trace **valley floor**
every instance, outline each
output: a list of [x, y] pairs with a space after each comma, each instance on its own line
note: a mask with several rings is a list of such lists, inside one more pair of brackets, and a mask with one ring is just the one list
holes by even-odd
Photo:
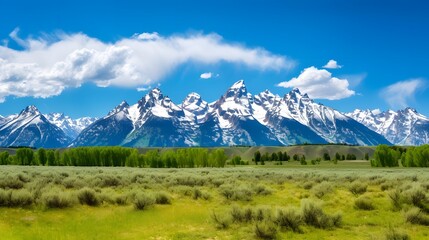
[[[397, 239], [388, 236], [407, 236], [411, 239], [429, 239], [427, 208], [428, 204], [429, 170], [416, 168], [370, 168], [368, 161], [342, 161], [335, 165], [330, 162], [323, 162], [319, 165], [300, 166], [298, 162], [289, 162], [280, 166], [253, 166], [220, 168], [173, 169], [74, 167], [6, 166], [0, 166], [0, 239], [250, 239], [254, 238], [301, 239]], [[311, 204], [320, 209], [326, 217], [341, 215], [341, 222], [329, 221], [315, 225], [305, 219], [305, 205]], [[298, 214], [298, 231], [281, 223], [279, 213], [293, 211]], [[142, 210], [136, 210], [136, 202], [152, 199]], [[420, 222], [409, 221], [412, 211], [420, 213]], [[418, 201], [413, 198], [418, 191], [423, 192]], [[394, 193], [398, 194], [398, 204], [393, 204]], [[88, 201], [88, 192], [94, 196], [94, 202]], [[263, 220], [256, 216], [263, 211]], [[56, 195], [64, 202], [53, 200]], [[247, 208], [250, 215], [245, 218]], [[86, 190], [86, 199], [82, 197]]]

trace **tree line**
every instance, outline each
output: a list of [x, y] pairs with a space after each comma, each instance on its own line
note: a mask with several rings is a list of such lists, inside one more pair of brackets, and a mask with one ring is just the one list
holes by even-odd
[[223, 148], [210, 149], [200, 148], [185, 148], [181, 149], [161, 151], [158, 149], [149, 150], [144, 153], [140, 153], [137, 149], [122, 147], [79, 147], [60, 150], [56, 150], [39, 148], [36, 152], [28, 148], [20, 148], [16, 150], [16, 154], [12, 155], [5, 151], [0, 153], [0, 165], [31, 165], [54, 166], [106, 166], [121, 167], [125, 166], [130, 167], [172, 168], [216, 167], [224, 167], [228, 158]]
[[[266, 161], [277, 161], [281, 166], [283, 161], [290, 161], [291, 159], [295, 161], [300, 161], [302, 165], [307, 165], [306, 158], [305, 154], [300, 155], [298, 154], [290, 155], [286, 152], [281, 151], [270, 153], [266, 152], [262, 154], [260, 151], [255, 151], [252, 161], [257, 165], [259, 164], [264, 165]], [[348, 154], [344, 155], [337, 152], [331, 159], [330, 153], [324, 152], [322, 156], [311, 160], [311, 163], [314, 164], [319, 163], [322, 159], [325, 161], [329, 161], [333, 160], [334, 162], [338, 161], [347, 160], [356, 160], [357, 158], [355, 154]], [[364, 157], [365, 160], [369, 160], [369, 156], [367, 152]]]
[[376, 167], [398, 167], [400, 162], [403, 167], [429, 167], [429, 145], [423, 145], [415, 147], [400, 147], [396, 146], [378, 145], [375, 151], [374, 157], [371, 161], [371, 166]]

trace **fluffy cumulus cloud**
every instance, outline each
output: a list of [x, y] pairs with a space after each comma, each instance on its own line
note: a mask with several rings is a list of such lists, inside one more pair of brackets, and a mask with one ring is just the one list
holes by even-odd
[[329, 60], [327, 64], [323, 66], [323, 68], [330, 69], [338, 69], [343, 67], [340, 65], [338, 65], [337, 61], [330, 59], [332, 60]]
[[334, 77], [333, 78], [331, 73], [324, 69], [318, 69], [313, 66], [303, 70], [299, 76], [295, 78], [293, 78], [289, 81], [282, 82], [276, 85], [280, 87], [291, 88], [299, 88], [301, 92], [306, 93], [312, 98], [321, 99], [337, 100], [349, 97], [355, 94], [354, 91], [349, 89], [349, 83], [347, 79], [341, 79]]
[[208, 79], [212, 78], [212, 73], [210, 72], [204, 72], [206, 73], [202, 73], [200, 76], [201, 79]]
[[422, 79], [409, 79], [411, 80], [401, 81], [393, 84], [385, 88], [381, 91], [381, 95], [392, 108], [404, 108], [409, 106], [407, 101], [414, 99], [415, 92], [425, 87], [425, 81]]
[[244, 65], [252, 69], [265, 70], [281, 70], [288, 69], [294, 66], [294, 62], [283, 56], [273, 54], [261, 48], [250, 48], [237, 44], [228, 43], [216, 34], [173, 35], [166, 37], [161, 36], [157, 33], [148, 33], [136, 34], [129, 38], [124, 38], [114, 42], [104, 42], [96, 38], [90, 37], [82, 33], [49, 35], [39, 38], [31, 38], [23, 39], [19, 37], [19, 30], [15, 29], [9, 37], [23, 48], [19, 50], [10, 48], [6, 45], [0, 47], [0, 100], [4, 101], [5, 97], [12, 95], [19, 97], [31, 96], [43, 98], [60, 94], [64, 89], [78, 87], [86, 83], [91, 82], [101, 87], [113, 86], [128, 87], [146, 87], [159, 82], [180, 65], [189, 62], [201, 64], [212, 64], [223, 62]]

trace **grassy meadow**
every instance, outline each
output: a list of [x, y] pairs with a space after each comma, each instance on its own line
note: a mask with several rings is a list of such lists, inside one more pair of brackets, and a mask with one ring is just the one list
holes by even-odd
[[114, 167], [60, 167], [26, 166], [0, 166], [0, 239], [429, 239], [428, 193], [429, 185], [429, 170], [417, 168], [370, 168], [369, 161], [353, 161], [340, 161], [337, 165], [325, 160], [317, 165], [302, 165], [293, 161], [278, 165], [257, 166], [253, 165], [222, 168], [166, 169]]

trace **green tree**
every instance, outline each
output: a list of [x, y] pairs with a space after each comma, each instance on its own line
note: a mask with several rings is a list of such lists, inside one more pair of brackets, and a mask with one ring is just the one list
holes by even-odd
[[341, 155], [337, 152], [336, 151], [335, 158], [337, 160], [341, 160]]
[[371, 162], [371, 166], [378, 167], [392, 167], [399, 166], [399, 165], [398, 161], [400, 157], [400, 153], [386, 145], [378, 145], [374, 153], [374, 158]]
[[4, 151], [0, 153], [0, 165], [8, 165], [9, 163], [9, 153], [10, 152]]
[[325, 152], [323, 155], [323, 160], [328, 161], [332, 160], [331, 159], [330, 155], [328, 154], [330, 153]]
[[231, 161], [232, 165], [237, 166], [235, 165], [240, 165], [241, 161], [241, 157], [239, 156], [234, 156]]
[[16, 152], [16, 159], [20, 165], [38, 165], [35, 159], [33, 150], [32, 150], [28, 148], [19, 148]]
[[255, 164], [258, 165], [258, 164], [261, 160], [261, 154], [259, 150], [255, 152], [254, 155]]
[[47, 160], [47, 165], [52, 166], [56, 166], [55, 154], [54, 150], [48, 150], [47, 152], [46, 150]]
[[293, 160], [296, 161], [300, 160], [299, 159], [299, 155], [298, 154], [294, 154], [293, 156]]
[[45, 165], [47, 161], [46, 150], [42, 148], [40, 148], [38, 149], [36, 154], [40, 164], [44, 166]]

